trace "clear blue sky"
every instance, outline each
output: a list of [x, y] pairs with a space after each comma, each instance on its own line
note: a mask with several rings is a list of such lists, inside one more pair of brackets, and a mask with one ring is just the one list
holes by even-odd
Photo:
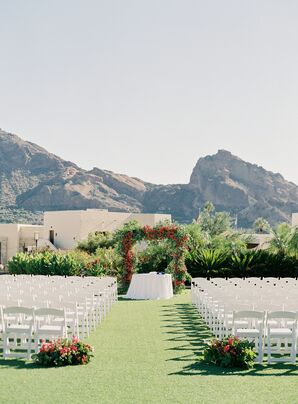
[[221, 147], [248, 161], [259, 164], [270, 170], [281, 173], [287, 179], [298, 183], [298, 0], [178, 0], [105, 0], [0, 0], [0, 128], [12, 132], [88, 169], [96, 166], [131, 175], [156, 183], [188, 182], [193, 167], [199, 157], [214, 153]]

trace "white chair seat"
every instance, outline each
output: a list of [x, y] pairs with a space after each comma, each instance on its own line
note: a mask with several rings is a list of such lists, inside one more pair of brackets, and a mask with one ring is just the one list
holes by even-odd
[[37, 333], [40, 334], [43, 332], [61, 332], [61, 326], [49, 325], [43, 325], [37, 328]]
[[272, 336], [281, 337], [292, 336], [294, 331], [288, 328], [270, 328], [268, 331], [268, 333]]
[[244, 329], [237, 329], [235, 332], [236, 335], [239, 336], [256, 337], [262, 334], [260, 330], [256, 329], [242, 328]]
[[6, 332], [13, 333], [26, 333], [30, 330], [31, 326], [30, 325], [20, 324], [15, 324], [11, 325], [6, 328]]

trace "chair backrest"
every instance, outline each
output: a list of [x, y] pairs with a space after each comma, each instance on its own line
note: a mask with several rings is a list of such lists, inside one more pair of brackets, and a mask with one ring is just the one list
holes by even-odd
[[53, 325], [58, 326], [61, 328], [61, 332], [65, 329], [66, 331], [66, 314], [64, 309], [46, 308], [40, 308], [35, 310], [35, 317], [36, 323], [38, 328], [45, 325]]
[[265, 317], [265, 313], [264, 311], [260, 311], [249, 310], [245, 311], [234, 311], [233, 314], [233, 318], [234, 320], [247, 319], [256, 319], [263, 320]]
[[234, 311], [233, 314], [233, 320], [232, 322], [233, 332], [237, 333], [237, 329], [241, 328], [242, 329], [250, 329], [248, 328], [258, 329], [259, 331], [263, 331], [264, 327], [265, 319], [265, 312], [261, 311], [247, 310], [243, 311]]
[[267, 318], [268, 320], [273, 319], [286, 319], [297, 320], [297, 312], [291, 311], [276, 311], [272, 312], [268, 312], [267, 314]]
[[51, 316], [64, 318], [65, 314], [65, 313], [63, 309], [47, 308], [39, 308], [35, 310], [35, 316]]
[[3, 328], [7, 330], [9, 327], [13, 327], [17, 324], [18, 325], [26, 325], [26, 327], [29, 327], [28, 330], [30, 333], [34, 325], [35, 319], [34, 314], [34, 310], [31, 308], [19, 306], [14, 306], [12, 307], [4, 307], [2, 311], [3, 315], [3, 321], [2, 319]]
[[[267, 327], [268, 329], [273, 328], [284, 328], [291, 329], [293, 333], [297, 333], [297, 312], [289, 311], [273, 311], [275, 312], [271, 312], [267, 313]], [[272, 321], [273, 319], [273, 323], [272, 325]]]
[[16, 314], [14, 315], [21, 314], [28, 316], [32, 316], [32, 318], [34, 314], [34, 310], [31, 308], [19, 306], [11, 306], [13, 307], [8, 306], [3, 308], [3, 315], [5, 316], [11, 314]]

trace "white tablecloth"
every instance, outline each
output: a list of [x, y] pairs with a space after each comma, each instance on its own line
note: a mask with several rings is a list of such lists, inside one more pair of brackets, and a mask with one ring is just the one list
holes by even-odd
[[173, 297], [172, 278], [170, 274], [158, 274], [150, 273], [148, 274], [133, 274], [131, 282], [127, 293], [126, 298], [133, 299], [151, 299], [149, 300], [167, 299]]

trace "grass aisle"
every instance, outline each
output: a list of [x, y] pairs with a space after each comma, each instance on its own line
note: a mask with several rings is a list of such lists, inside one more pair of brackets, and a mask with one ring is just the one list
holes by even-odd
[[131, 403], [266, 403], [298, 403], [298, 368], [292, 365], [277, 364], [269, 368], [260, 366], [252, 370], [228, 372], [199, 363], [196, 359], [203, 346], [203, 340], [209, 336], [208, 331], [200, 321], [196, 312], [191, 306], [189, 293], [185, 293], [168, 301], [118, 301], [106, 319], [89, 340], [96, 348], [95, 356], [89, 365], [83, 366], [53, 369], [36, 368], [34, 365], [14, 360], [0, 360], [0, 403]]

